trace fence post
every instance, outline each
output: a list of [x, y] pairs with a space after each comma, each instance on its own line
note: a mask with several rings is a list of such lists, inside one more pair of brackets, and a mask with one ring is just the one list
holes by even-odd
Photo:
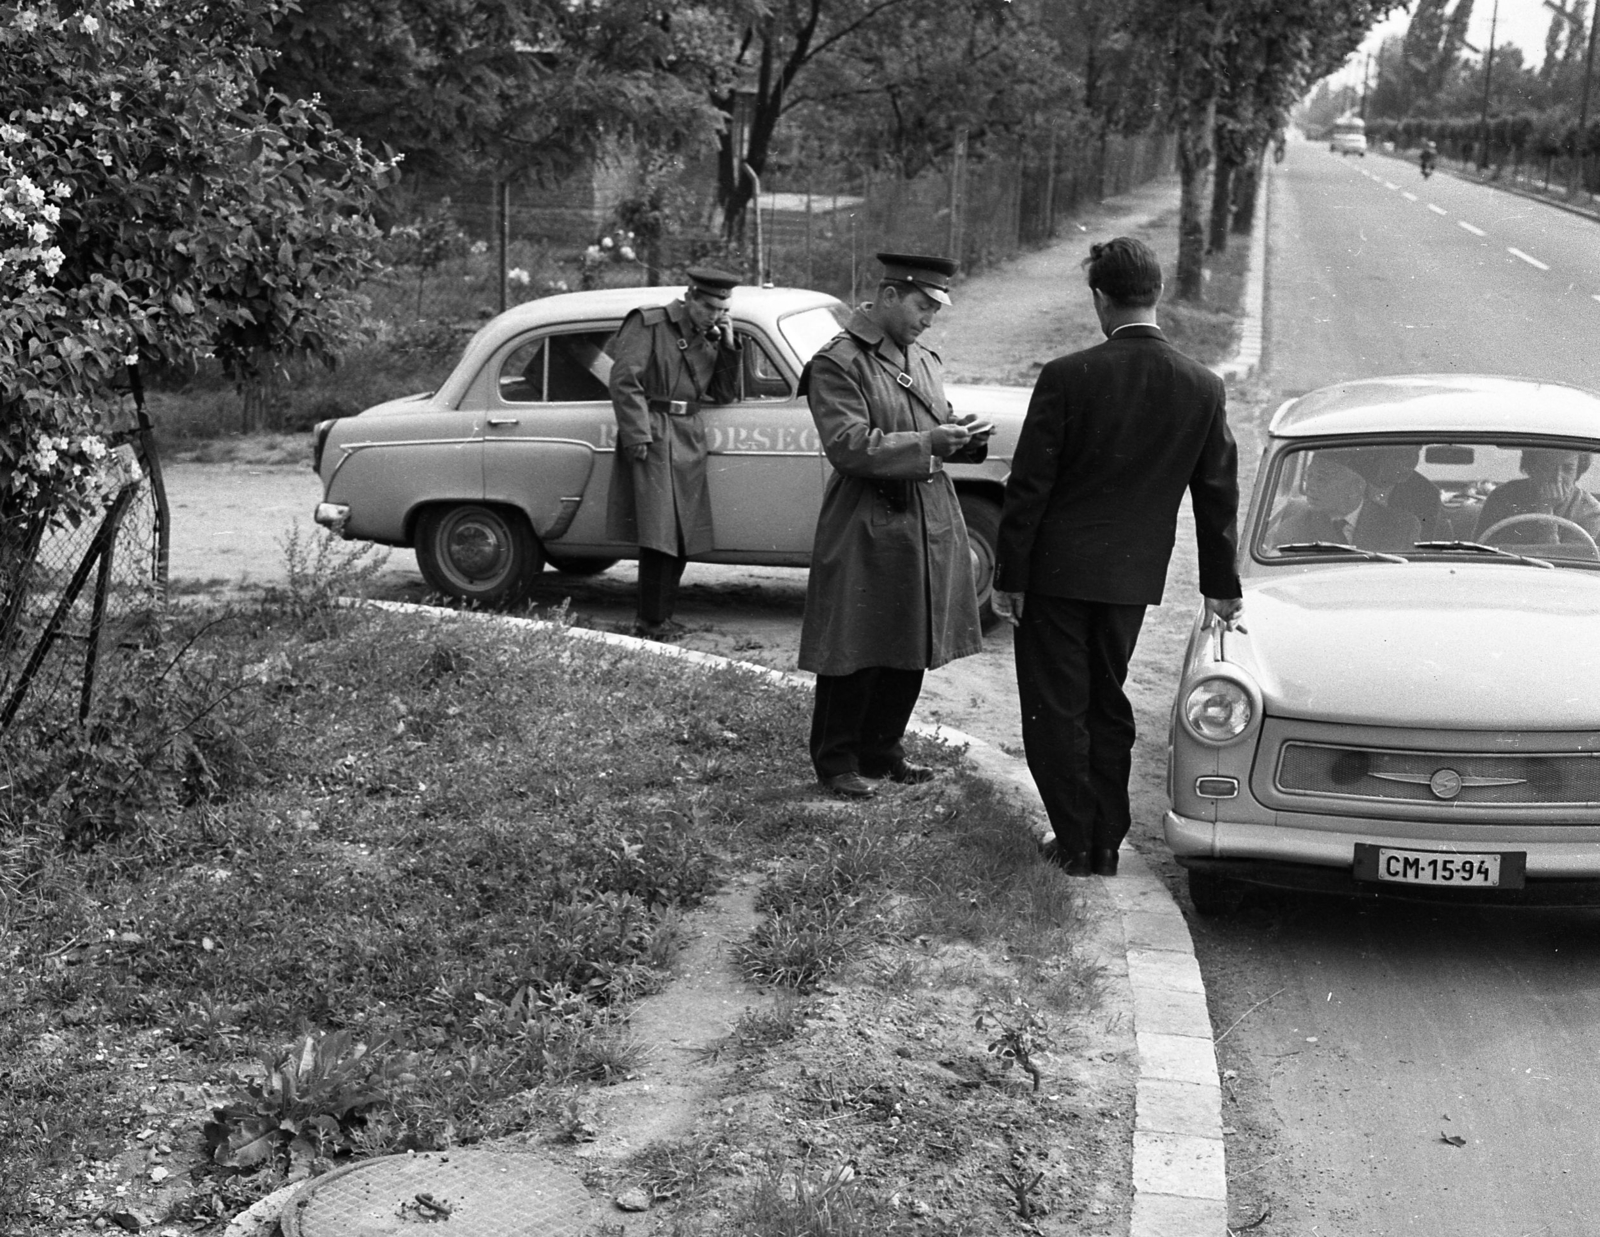
[[496, 185], [497, 224], [496, 229], [498, 264], [498, 311], [504, 313], [508, 307], [508, 289], [507, 268], [509, 257], [509, 181], [502, 179]]
[[963, 127], [958, 130], [953, 144], [950, 180], [950, 203], [948, 227], [948, 254], [959, 262], [962, 256], [964, 197], [968, 136], [967, 128]]

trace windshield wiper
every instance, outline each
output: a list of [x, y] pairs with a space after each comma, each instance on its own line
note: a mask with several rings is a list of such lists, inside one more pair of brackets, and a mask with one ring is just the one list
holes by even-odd
[[1554, 569], [1554, 564], [1546, 560], [1520, 554], [1499, 547], [1472, 541], [1448, 540], [1415, 543], [1415, 549], [1469, 551], [1497, 556], [1546, 569]]
[[1345, 543], [1337, 543], [1325, 541], [1305, 542], [1280, 544], [1274, 547], [1276, 553], [1293, 552], [1340, 552], [1354, 554], [1368, 560], [1404, 564], [1410, 560], [1398, 555], [1369, 550]]

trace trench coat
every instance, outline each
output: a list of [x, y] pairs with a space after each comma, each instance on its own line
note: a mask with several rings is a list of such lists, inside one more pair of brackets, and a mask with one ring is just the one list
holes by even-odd
[[[706, 477], [707, 442], [701, 415], [676, 416], [648, 409], [649, 400], [681, 400], [718, 405], [737, 398], [741, 349], [729, 349], [695, 332], [682, 298], [664, 307], [649, 307], [631, 312], [607, 348], [613, 362], [608, 385], [618, 426], [618, 440], [608, 496], [607, 537], [674, 556], [702, 554], [713, 549], [712, 509]], [[649, 444], [649, 455], [641, 462], [629, 459], [623, 451], [638, 444]]]
[[[880, 351], [884, 334], [866, 313], [858, 309], [840, 335], [819, 350], [809, 366], [806, 385], [810, 409], [833, 473], [826, 487], [815, 536], [798, 659], [799, 667], [824, 675], [845, 675], [870, 666], [923, 671], [981, 651], [982, 639], [966, 527], [954, 488], [931, 444], [933, 428], [952, 419], [936, 354], [913, 342], [907, 350], [907, 387], [899, 381], [900, 366]], [[980, 463], [987, 453], [986, 441], [969, 444], [951, 458]]]

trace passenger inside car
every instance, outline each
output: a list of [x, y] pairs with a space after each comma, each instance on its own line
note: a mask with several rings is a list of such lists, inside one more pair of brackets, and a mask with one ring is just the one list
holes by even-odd
[[1366, 480], [1366, 501], [1379, 503], [1392, 513], [1412, 515], [1417, 519], [1419, 527], [1415, 540], [1448, 539], [1453, 534], [1449, 524], [1442, 517], [1442, 497], [1439, 488], [1416, 470], [1421, 454], [1421, 446], [1398, 445], [1392, 446], [1359, 448], [1348, 453], [1348, 464]]
[[1348, 450], [1324, 450], [1313, 453], [1305, 469], [1303, 496], [1290, 498], [1268, 529], [1267, 542], [1274, 547], [1319, 542], [1346, 545], [1381, 551], [1408, 550], [1420, 537], [1421, 521], [1412, 513], [1393, 509], [1370, 497], [1368, 480], [1347, 462], [1356, 454]]

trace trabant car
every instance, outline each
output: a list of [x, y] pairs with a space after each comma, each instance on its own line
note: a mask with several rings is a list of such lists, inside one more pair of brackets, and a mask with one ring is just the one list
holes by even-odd
[[1249, 885], [1467, 902], [1586, 904], [1600, 903], [1600, 395], [1568, 386], [1494, 377], [1422, 375], [1348, 382], [1289, 401], [1274, 416], [1240, 538], [1245, 630], [1228, 631], [1196, 617], [1170, 725], [1166, 835], [1200, 914], [1229, 910]]
[[[682, 296], [682, 287], [640, 287], [556, 295], [519, 305], [484, 324], [438, 391], [393, 400], [315, 427], [315, 467], [325, 487], [315, 520], [348, 538], [415, 548], [420, 570], [437, 592], [491, 607], [519, 603], [544, 565], [572, 574], [593, 574], [637, 553], [637, 547], [608, 539], [605, 516], [618, 432], [607, 390], [607, 344], [630, 310]], [[825, 293], [796, 289], [739, 286], [729, 306], [743, 353], [739, 399], [701, 409], [711, 450], [707, 468], [716, 545], [703, 561], [807, 567], [822, 495], [831, 471], [798, 381], [805, 363], [849, 318], [845, 305]], [[1004, 483], [1029, 396], [1027, 389], [950, 384], [946, 391], [958, 413], [977, 413], [996, 425], [985, 463], [950, 465], [969, 533], [981, 608], [989, 621], [995, 542]]]

